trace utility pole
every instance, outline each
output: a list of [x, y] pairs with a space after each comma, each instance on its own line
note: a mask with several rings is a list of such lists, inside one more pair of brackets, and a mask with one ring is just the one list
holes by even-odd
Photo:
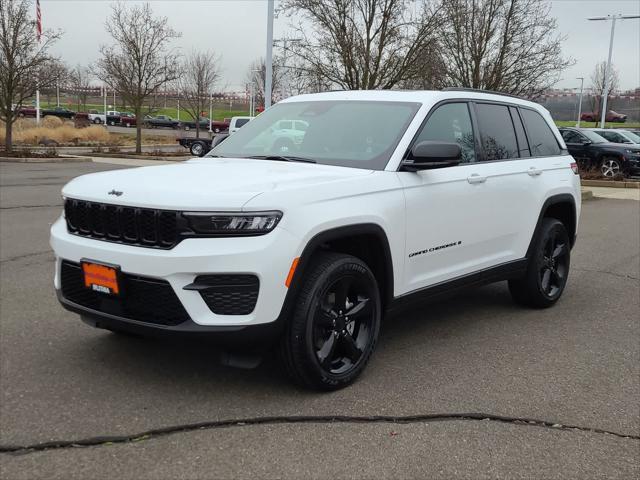
[[577, 77], [577, 79], [581, 80], [581, 84], [579, 98], [579, 102], [577, 120], [577, 127], [580, 128], [581, 114], [582, 103], [583, 95], [583, 91], [584, 77]]
[[609, 15], [605, 17], [592, 17], [587, 19], [590, 21], [607, 21], [612, 20], [609, 46], [608, 59], [605, 72], [605, 82], [601, 105], [601, 123], [600, 127], [604, 129], [605, 128], [605, 124], [607, 108], [607, 103], [610, 86], [610, 77], [612, 53], [616, 20], [620, 20], [640, 18], [640, 15], [627, 15], [618, 14], [614, 15]]
[[283, 61], [282, 65], [283, 75], [282, 79], [284, 79], [282, 87], [283, 93], [283, 97], [287, 97], [291, 95], [291, 88], [289, 72], [287, 69], [288, 45], [292, 43], [298, 43], [303, 40], [300, 38], [285, 38], [281, 39], [276, 39], [272, 42], [276, 45], [281, 42], [283, 46]]
[[209, 131], [210, 135], [213, 131], [212, 130], [212, 93], [210, 93], [209, 100]]
[[264, 96], [264, 106], [265, 110], [271, 106], [272, 86], [273, 62], [273, 34], [274, 12], [274, 0], [267, 0], [267, 7], [268, 11], [267, 20], [267, 35], [265, 75]]

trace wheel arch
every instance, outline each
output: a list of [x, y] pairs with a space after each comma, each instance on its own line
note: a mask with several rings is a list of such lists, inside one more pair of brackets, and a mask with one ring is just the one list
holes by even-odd
[[564, 224], [569, 236], [571, 248], [573, 248], [576, 239], [577, 223], [577, 212], [575, 199], [573, 195], [567, 193], [554, 195], [546, 199], [541, 209], [527, 252], [526, 257], [530, 259], [536, 238], [539, 233], [542, 222], [544, 218], [556, 218]]
[[383, 307], [383, 311], [393, 300], [394, 285], [392, 256], [389, 242], [386, 233], [380, 225], [373, 223], [362, 223], [337, 227], [322, 231], [313, 236], [306, 244], [301, 254], [282, 307], [279, 319], [284, 320], [288, 317], [295, 303], [300, 285], [315, 253], [319, 251], [331, 251], [348, 254], [356, 257], [365, 262], [371, 269], [378, 282]]

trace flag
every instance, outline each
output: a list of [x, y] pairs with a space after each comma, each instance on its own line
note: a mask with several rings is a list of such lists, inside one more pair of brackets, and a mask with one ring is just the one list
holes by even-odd
[[40, 4], [40, 0], [36, 0], [36, 9], [37, 29], [37, 37], [38, 41], [40, 41], [42, 33], [42, 20]]

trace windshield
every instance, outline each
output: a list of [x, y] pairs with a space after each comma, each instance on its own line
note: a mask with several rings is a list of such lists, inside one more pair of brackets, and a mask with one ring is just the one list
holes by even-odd
[[580, 130], [580, 133], [586, 137], [593, 143], [606, 143], [609, 141], [604, 138], [596, 133], [590, 130]]
[[640, 145], [640, 136], [632, 132], [628, 131], [621, 132], [623, 135], [634, 143], [639, 143]]
[[207, 156], [238, 157], [286, 157], [312, 160], [321, 164], [380, 170], [384, 169], [403, 134], [419, 108], [420, 103], [369, 101], [309, 101], [277, 104], [251, 121], [209, 152]]

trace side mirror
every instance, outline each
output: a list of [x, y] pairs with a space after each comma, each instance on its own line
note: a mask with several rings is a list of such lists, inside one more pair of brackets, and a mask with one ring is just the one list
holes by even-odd
[[459, 144], [450, 142], [432, 141], [421, 141], [412, 148], [411, 153], [412, 159], [408, 160], [406, 159], [401, 163], [402, 170], [415, 172], [421, 170], [447, 167], [457, 165], [461, 162], [462, 152]]
[[588, 145], [592, 144], [592, 141], [587, 139], [583, 140], [582, 139], [582, 144], [584, 145]]

